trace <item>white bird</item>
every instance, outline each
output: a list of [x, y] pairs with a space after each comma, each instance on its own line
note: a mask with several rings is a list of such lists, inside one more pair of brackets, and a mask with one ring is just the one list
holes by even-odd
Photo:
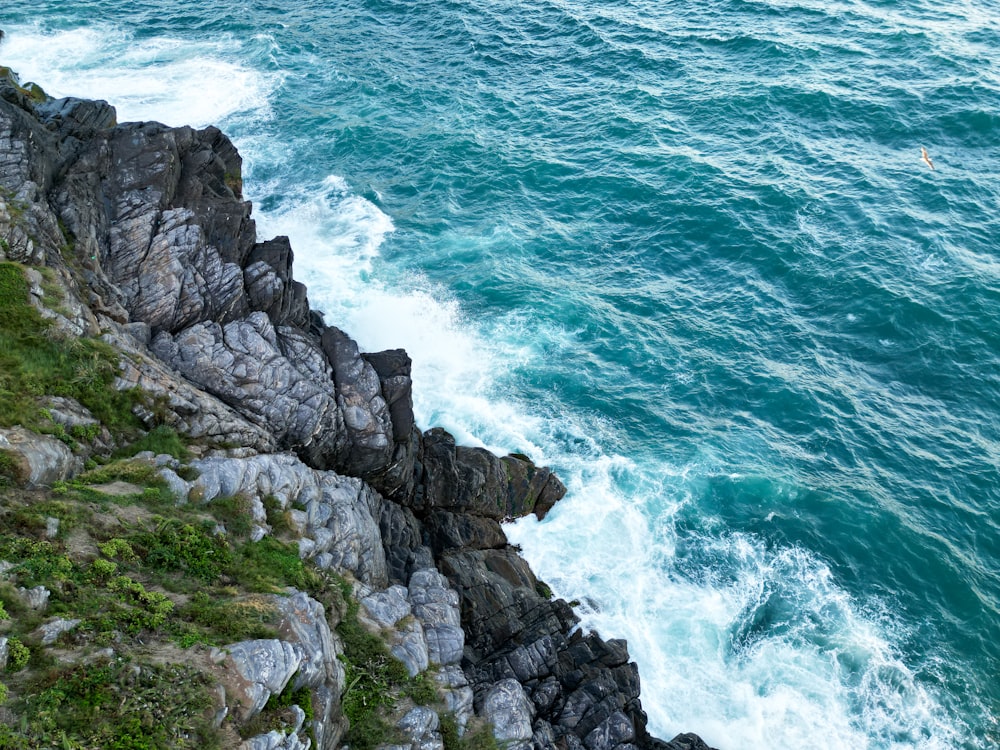
[[921, 147], [921, 153], [923, 159], [932, 170], [936, 170], [935, 169], [934, 165], [925, 147]]

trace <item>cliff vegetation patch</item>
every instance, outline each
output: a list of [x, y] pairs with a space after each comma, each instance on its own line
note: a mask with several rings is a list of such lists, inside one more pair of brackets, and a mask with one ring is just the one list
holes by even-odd
[[138, 422], [131, 409], [134, 402], [134, 394], [118, 391], [113, 387], [118, 367], [118, 355], [112, 347], [96, 339], [64, 336], [30, 304], [29, 286], [21, 264], [0, 261], [0, 426], [22, 425], [35, 431], [53, 433], [54, 427], [46, 418], [40, 397], [53, 395], [74, 398], [90, 410], [109, 429], [120, 432], [137, 428]]

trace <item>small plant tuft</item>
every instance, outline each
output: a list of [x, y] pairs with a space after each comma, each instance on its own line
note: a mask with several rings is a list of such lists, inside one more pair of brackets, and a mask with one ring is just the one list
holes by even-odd
[[155, 428], [148, 433], [131, 444], [115, 452], [114, 458], [132, 457], [141, 452], [150, 451], [156, 455], [167, 454], [183, 462], [190, 458], [190, 453], [184, 440], [174, 429], [168, 426], [162, 425]]
[[12, 636], [8, 640], [8, 656], [7, 671], [12, 672], [17, 672], [24, 668], [28, 664], [31, 653], [29, 648], [22, 643], [20, 639]]

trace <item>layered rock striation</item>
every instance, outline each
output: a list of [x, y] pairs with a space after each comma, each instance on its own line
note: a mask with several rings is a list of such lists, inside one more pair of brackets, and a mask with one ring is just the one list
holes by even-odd
[[[199, 477], [190, 482], [163, 468], [179, 499], [202, 503], [233, 494], [253, 498], [261, 535], [268, 531], [260, 498], [276, 498], [299, 528], [301, 556], [355, 580], [364, 620], [391, 634], [391, 648], [413, 674], [437, 664], [436, 678], [450, 708], [464, 721], [474, 713], [492, 722], [495, 736], [512, 748], [605, 749], [705, 747], [693, 734], [663, 742], [647, 734], [637, 670], [623, 642], [583, 632], [569, 603], [553, 599], [505, 537], [502, 521], [534, 512], [540, 519], [566, 492], [557, 476], [520, 455], [501, 456], [460, 445], [444, 429], [419, 430], [412, 412], [410, 360], [402, 349], [368, 354], [309, 305], [306, 288], [292, 277], [293, 252], [286, 237], [258, 241], [249, 203], [242, 196], [240, 155], [219, 129], [170, 128], [156, 123], [117, 123], [114, 109], [105, 102], [34, 97], [9, 77], [0, 84], [0, 258], [50, 270], [67, 292], [56, 321], [67, 335], [100, 335], [122, 354], [118, 387], [142, 389], [156, 406], [139, 410], [148, 427], [163, 423], [218, 449], [196, 462]], [[336, 747], [343, 729], [332, 692], [343, 688], [335, 647], [315, 602], [298, 593], [284, 602], [286, 638], [237, 644], [217, 659], [229, 660], [245, 705], [257, 706], [292, 681], [326, 693], [313, 733], [321, 747]], [[438, 720], [415, 709], [400, 724], [419, 746], [436, 730]], [[262, 734], [251, 747], [293, 747], [284, 738]], [[44, 459], [30, 458], [32, 478], [44, 483]], [[65, 477], [74, 467], [66, 456], [51, 476]]]

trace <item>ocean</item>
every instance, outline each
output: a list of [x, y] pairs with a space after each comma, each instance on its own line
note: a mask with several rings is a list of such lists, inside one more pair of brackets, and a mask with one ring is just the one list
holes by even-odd
[[521, 520], [507, 532], [558, 596], [575, 601], [584, 627], [627, 640], [640, 672], [651, 731], [665, 738], [692, 730], [723, 750], [999, 748], [1000, 728], [1000, 9], [988, 0], [441, 0], [245, 1], [7, 0], [0, 12], [0, 61], [54, 94], [104, 98], [117, 106], [120, 119], [223, 127], [239, 147], [261, 237], [289, 234], [312, 304], [369, 350], [405, 347], [412, 357], [417, 420], [498, 452], [519, 451], [556, 468], [570, 492], [545, 521]]

